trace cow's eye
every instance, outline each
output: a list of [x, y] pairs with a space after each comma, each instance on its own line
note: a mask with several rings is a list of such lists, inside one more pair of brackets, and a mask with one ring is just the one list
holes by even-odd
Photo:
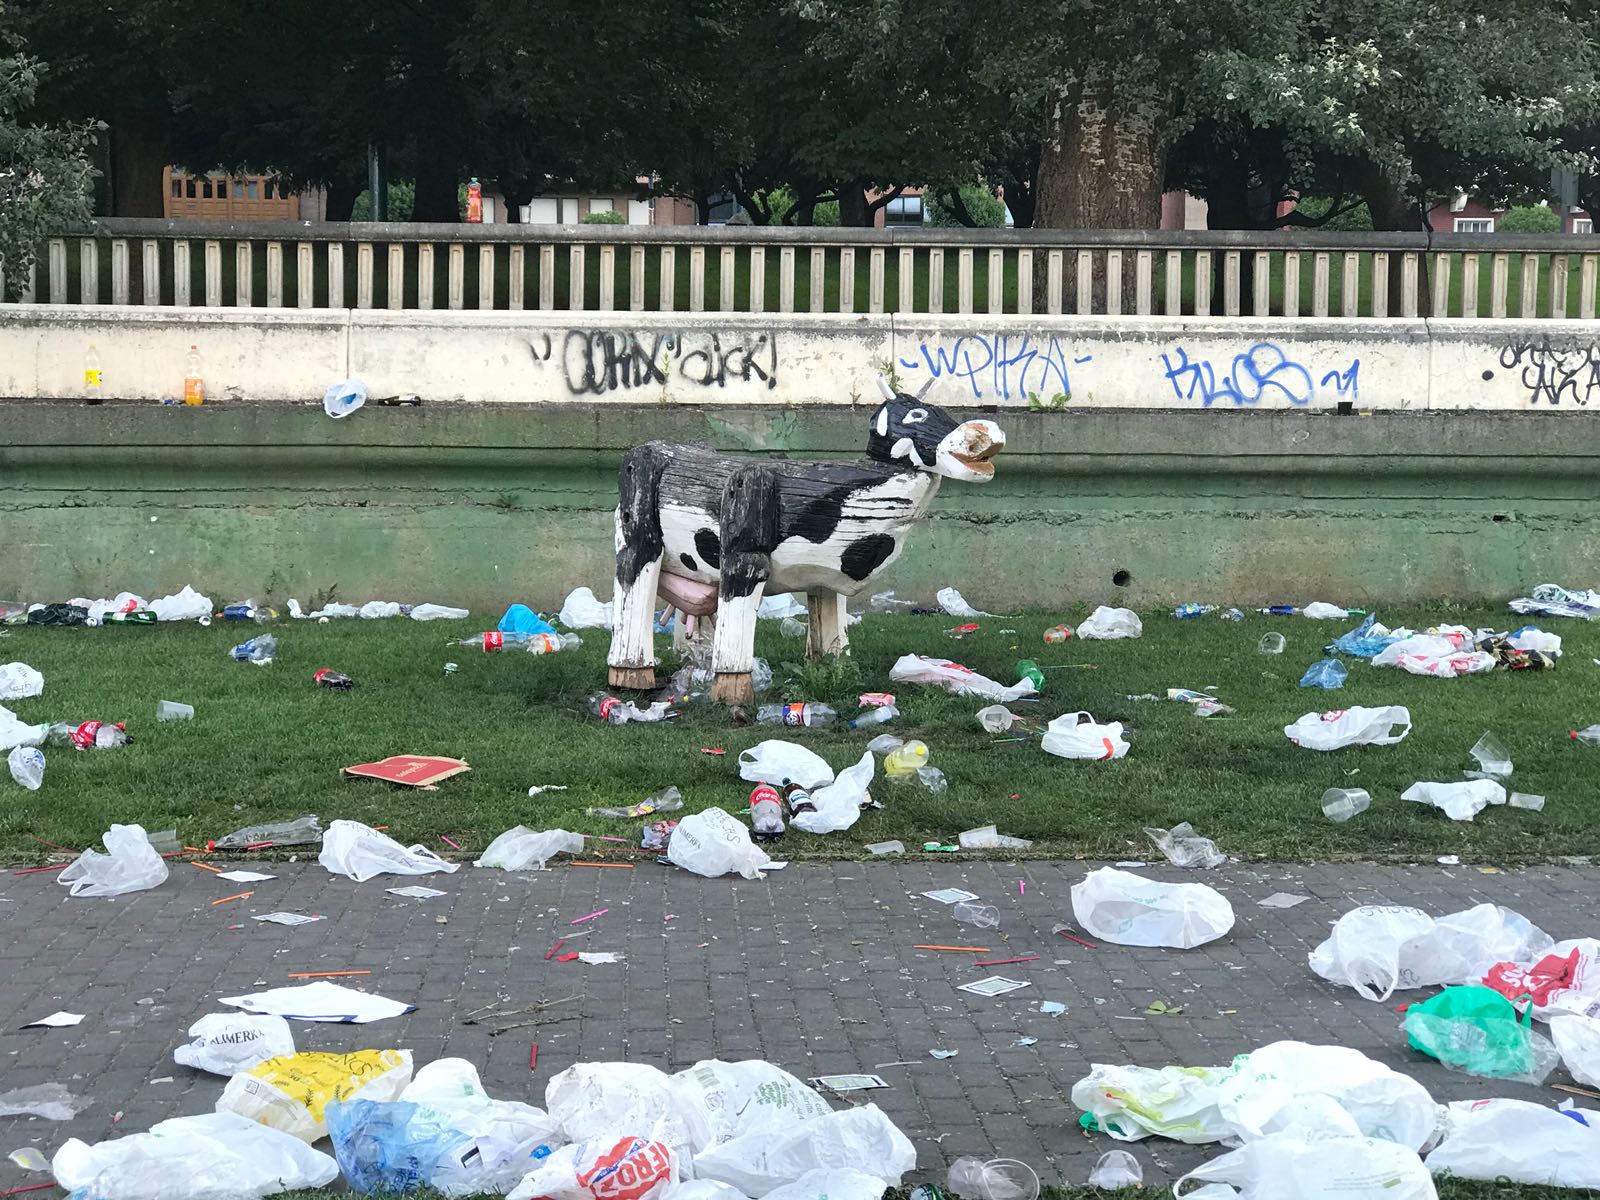
[[901, 420], [901, 424], [906, 426], [919, 424], [925, 422], [928, 417], [928, 413], [926, 409], [920, 407], [909, 410]]

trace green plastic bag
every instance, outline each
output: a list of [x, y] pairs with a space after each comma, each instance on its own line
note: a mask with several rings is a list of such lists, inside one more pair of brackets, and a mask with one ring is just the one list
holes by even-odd
[[1407, 1010], [1404, 1025], [1410, 1046], [1451, 1067], [1478, 1076], [1541, 1084], [1560, 1059], [1549, 1039], [1531, 1029], [1531, 1003], [1524, 1014], [1525, 1023], [1519, 1023], [1516, 1004], [1495, 990], [1481, 986], [1453, 986]]

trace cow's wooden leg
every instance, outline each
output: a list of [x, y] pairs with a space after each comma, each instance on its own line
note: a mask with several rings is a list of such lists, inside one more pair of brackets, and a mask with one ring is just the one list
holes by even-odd
[[831, 592], [809, 592], [807, 596], [808, 615], [807, 658], [816, 659], [844, 653], [847, 647], [846, 618], [846, 602], [844, 596]]
[[771, 554], [777, 542], [779, 496], [776, 478], [759, 465], [736, 470], [729, 479], [724, 492], [720, 533], [719, 595], [712, 658], [714, 679], [711, 699], [728, 704], [748, 704], [754, 700], [752, 672], [757, 613], [771, 569]]
[[654, 612], [664, 543], [659, 517], [659, 484], [663, 463], [655, 446], [647, 444], [629, 451], [619, 472], [619, 503], [616, 519], [617, 560], [613, 637], [608, 657], [610, 687], [629, 689], [648, 689], [656, 686], [653, 638]]

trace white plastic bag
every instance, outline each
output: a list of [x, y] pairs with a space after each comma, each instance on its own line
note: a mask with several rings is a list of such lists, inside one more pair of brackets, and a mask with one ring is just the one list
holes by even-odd
[[1215, 1182], [1234, 1186], [1242, 1200], [1406, 1200], [1437, 1200], [1437, 1192], [1428, 1169], [1413, 1150], [1392, 1142], [1358, 1137], [1338, 1136], [1314, 1138], [1278, 1133], [1252, 1142], [1206, 1163], [1183, 1177], [1174, 1187], [1174, 1196], [1183, 1196], [1190, 1182]]
[[694, 1142], [690, 1119], [681, 1109], [669, 1075], [645, 1064], [622, 1062], [589, 1062], [577, 1064], [557, 1074], [546, 1084], [545, 1107], [566, 1138], [573, 1142], [600, 1141], [610, 1137], [618, 1130], [626, 1130], [646, 1140], [669, 1146], [674, 1156], [674, 1172], [680, 1162], [686, 1169], [693, 1160]]
[[332, 873], [345, 875], [360, 883], [383, 873], [414, 876], [437, 872], [454, 873], [461, 864], [447, 862], [421, 844], [406, 848], [394, 839], [362, 823], [348, 820], [333, 820], [324, 834], [318, 862]]
[[679, 1181], [680, 1165], [669, 1146], [637, 1136], [612, 1132], [578, 1144], [562, 1147], [540, 1161], [507, 1196], [507, 1200], [659, 1200]]
[[1000, 702], [1009, 702], [1038, 693], [1038, 687], [1031, 678], [1023, 678], [1013, 685], [1005, 686], [949, 659], [907, 654], [897, 660], [890, 669], [890, 679], [895, 682], [916, 683], [937, 686], [957, 696], [974, 696]]
[[1547, 934], [1518, 913], [1496, 905], [1484, 904], [1435, 920], [1421, 910], [1402, 906], [1364, 906], [1343, 914], [1327, 939], [1311, 952], [1308, 959], [1312, 971], [1331, 982], [1348, 985], [1368, 1000], [1385, 1001], [1397, 990], [1451, 984], [1478, 983], [1496, 963], [1531, 960], [1553, 944]]
[[1372, 708], [1356, 706], [1348, 709], [1306, 713], [1293, 724], [1285, 727], [1285, 735], [1296, 745], [1312, 750], [1329, 751], [1360, 744], [1373, 745], [1392, 745], [1402, 740], [1411, 732], [1411, 719], [1408, 709], [1402, 706]]
[[815, 834], [826, 834], [848, 829], [857, 822], [877, 765], [873, 754], [869, 749], [855, 764], [841, 772], [834, 781], [812, 791], [810, 797], [816, 811], [801, 812], [792, 817], [790, 826]]
[[748, 1134], [775, 1134], [801, 1123], [828, 1115], [832, 1110], [825, 1100], [803, 1081], [764, 1060], [736, 1061], [704, 1060], [670, 1077], [669, 1084], [678, 1102], [678, 1111], [689, 1126], [693, 1148], [697, 1155], [714, 1145]]
[[365, 404], [367, 397], [367, 388], [365, 383], [356, 377], [331, 386], [326, 390], [323, 402], [324, 410], [329, 417], [337, 419], [342, 418], [358, 410]]
[[1589, 938], [1567, 940], [1544, 948], [1531, 944], [1520, 953], [1507, 954], [1484, 971], [1482, 982], [1510, 998], [1530, 996], [1534, 1019], [1550, 1021], [1562, 1012], [1600, 1018], [1600, 940]]
[[44, 677], [39, 671], [19, 661], [0, 665], [0, 700], [13, 700], [41, 696], [44, 686]]
[[1138, 638], [1142, 635], [1142, 622], [1136, 613], [1129, 609], [1101, 605], [1077, 627], [1076, 636], [1080, 638], [1105, 639]]
[[44, 744], [49, 728], [49, 723], [29, 724], [22, 721], [8, 709], [0, 705], [0, 751], [8, 751], [21, 747], [36, 747]]
[[818, 1168], [808, 1171], [793, 1182], [781, 1186], [766, 1194], [761, 1200], [881, 1200], [887, 1188], [885, 1181], [877, 1176], [861, 1170], [846, 1168]]
[[995, 615], [976, 609], [970, 605], [955, 587], [946, 587], [936, 592], [936, 600], [943, 612], [949, 615], [961, 617], [979, 617]]
[[1125, 757], [1129, 749], [1121, 723], [1115, 722], [1103, 724], [1095, 722], [1091, 713], [1081, 711], [1062, 715], [1049, 722], [1045, 733], [1041, 739], [1041, 749], [1050, 754], [1067, 759], [1102, 761]]
[[69, 886], [71, 896], [112, 897], [153, 888], [168, 879], [168, 866], [157, 851], [152, 847], [142, 826], [113, 824], [103, 837], [106, 854], [89, 849], [57, 876], [58, 883]]
[[769, 855], [751, 840], [750, 829], [722, 809], [711, 808], [682, 819], [673, 831], [667, 850], [667, 858], [674, 864], [704, 877], [718, 877], [734, 871], [747, 879], [761, 879], [761, 869], [772, 861]]
[[1587, 1126], [1555, 1109], [1513, 1098], [1455, 1102], [1448, 1105], [1445, 1136], [1427, 1157], [1428, 1169], [1438, 1175], [1446, 1172], [1463, 1179], [1500, 1180], [1574, 1188], [1600, 1188], [1600, 1113], [1583, 1111]]
[[[1236, 1058], [1228, 1078], [1217, 1088], [1217, 1111], [1234, 1136], [1245, 1141], [1289, 1131], [1308, 1135], [1342, 1127], [1349, 1134], [1383, 1139], [1418, 1151], [1432, 1139], [1437, 1122], [1437, 1107], [1426, 1089], [1419, 1083], [1349, 1047], [1281, 1041]], [[1339, 1111], [1335, 1114], [1322, 1100], [1326, 1100]]]
[[1313, 619], [1344, 619], [1350, 615], [1346, 609], [1326, 602], [1317, 601], [1306, 605], [1301, 612], [1303, 616]]
[[411, 619], [417, 621], [448, 620], [465, 619], [470, 616], [470, 611], [465, 608], [446, 606], [430, 603], [412, 606], [409, 615]]
[[1460, 782], [1417, 782], [1401, 794], [1401, 799], [1435, 806], [1451, 819], [1458, 821], [1470, 821], [1487, 806], [1504, 804], [1508, 801], [1505, 789], [1498, 781], [1480, 779]]
[[752, 1200], [741, 1191], [733, 1186], [712, 1180], [685, 1180], [670, 1188], [661, 1196], [659, 1200]]
[[713, 1179], [728, 1183], [750, 1195], [761, 1197], [817, 1168], [852, 1168], [884, 1180], [891, 1187], [898, 1187], [904, 1174], [916, 1167], [916, 1151], [904, 1134], [874, 1104], [832, 1113], [778, 1131], [745, 1134], [714, 1147], [694, 1159], [695, 1178]]
[[1100, 868], [1072, 888], [1072, 909], [1079, 925], [1093, 937], [1123, 945], [1188, 949], [1210, 942], [1230, 932], [1236, 918], [1230, 903], [1218, 892], [1203, 884], [1164, 884], [1113, 868]]
[[1101, 1131], [1118, 1141], [1134, 1141], [1155, 1135], [1190, 1144], [1204, 1144], [1220, 1141], [1232, 1132], [1232, 1126], [1223, 1119], [1217, 1107], [1219, 1088], [1228, 1075], [1228, 1068], [1167, 1066], [1161, 1069], [1094, 1063], [1089, 1074], [1072, 1086], [1072, 1104], [1094, 1116]]
[[809, 791], [832, 782], [835, 776], [832, 768], [812, 750], [791, 742], [771, 738], [743, 751], [738, 756], [740, 778], [747, 781], [774, 784], [795, 783]]
[[596, 628], [611, 628], [613, 624], [613, 609], [612, 602], [600, 602], [589, 587], [578, 587], [568, 594], [564, 601], [557, 618], [560, 624], [569, 629]]
[[519, 871], [544, 869], [551, 858], [560, 853], [577, 854], [582, 853], [584, 840], [581, 835], [560, 829], [536, 832], [520, 825], [497, 836], [485, 849], [481, 857], [474, 862], [476, 867]]
[[410, 1050], [366, 1050], [348, 1054], [302, 1052], [270, 1059], [231, 1077], [216, 1103], [216, 1112], [233, 1112], [311, 1144], [328, 1134], [324, 1113], [328, 1103], [359, 1098], [382, 1102], [393, 1101], [412, 1080], [412, 1055]]
[[158, 621], [193, 620], [211, 617], [214, 607], [210, 598], [195, 591], [191, 585], [185, 585], [181, 592], [156, 599], [149, 603], [149, 610], [156, 614]]
[[793, 592], [764, 596], [758, 607], [758, 619], [764, 620], [806, 616], [808, 611], [805, 603]]
[[191, 1025], [188, 1031], [192, 1041], [175, 1049], [174, 1060], [179, 1064], [220, 1075], [229, 1076], [251, 1069], [265, 1060], [296, 1053], [293, 1036], [287, 1021], [277, 1015], [254, 1015], [242, 1013], [209, 1014]]
[[335, 1159], [292, 1137], [231, 1113], [217, 1113], [164, 1120], [142, 1133], [91, 1144], [72, 1138], [55, 1153], [50, 1166], [57, 1183], [77, 1196], [99, 1200], [255, 1200], [281, 1191], [321, 1188], [339, 1177]]
[[1566, 1069], [1578, 1083], [1600, 1089], [1600, 1018], [1567, 1013], [1552, 1016], [1549, 1022], [1549, 1033]]

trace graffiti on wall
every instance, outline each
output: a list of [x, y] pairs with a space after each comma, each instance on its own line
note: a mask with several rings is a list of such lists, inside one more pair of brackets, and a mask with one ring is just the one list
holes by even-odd
[[949, 344], [922, 342], [913, 356], [897, 358], [899, 369], [911, 378], [907, 390], [917, 391], [922, 374], [932, 381], [948, 377], [966, 386], [973, 400], [996, 399], [1005, 400], [1072, 396], [1070, 367], [1092, 361], [1092, 355], [1073, 356], [1054, 336], [1038, 337], [1028, 334], [992, 334], [962, 335]]
[[1220, 402], [1238, 407], [1257, 406], [1263, 402], [1306, 406], [1319, 397], [1331, 401], [1359, 402], [1359, 359], [1352, 358], [1343, 370], [1328, 370], [1317, 380], [1311, 369], [1273, 342], [1258, 342], [1228, 360], [1213, 360], [1202, 357], [1193, 358], [1181, 344], [1161, 355], [1161, 363], [1175, 398], [1190, 401], [1198, 399], [1204, 408]]
[[708, 388], [743, 383], [774, 390], [778, 385], [779, 358], [777, 334], [772, 331], [725, 333], [705, 331], [659, 333], [610, 329], [570, 329], [563, 335], [539, 334], [528, 345], [536, 365], [552, 364], [561, 374], [572, 395], [599, 396], [640, 389], [659, 389], [682, 383]]
[[[1600, 343], [1580, 343], [1575, 341], [1565, 346], [1553, 345], [1547, 335], [1507, 344], [1500, 352], [1499, 364], [1504, 369], [1518, 372], [1519, 381], [1528, 393], [1530, 403], [1546, 402], [1555, 406], [1565, 401], [1585, 406], [1593, 399], [1600, 398]], [[1482, 372], [1486, 382], [1495, 377], [1493, 369]]]

